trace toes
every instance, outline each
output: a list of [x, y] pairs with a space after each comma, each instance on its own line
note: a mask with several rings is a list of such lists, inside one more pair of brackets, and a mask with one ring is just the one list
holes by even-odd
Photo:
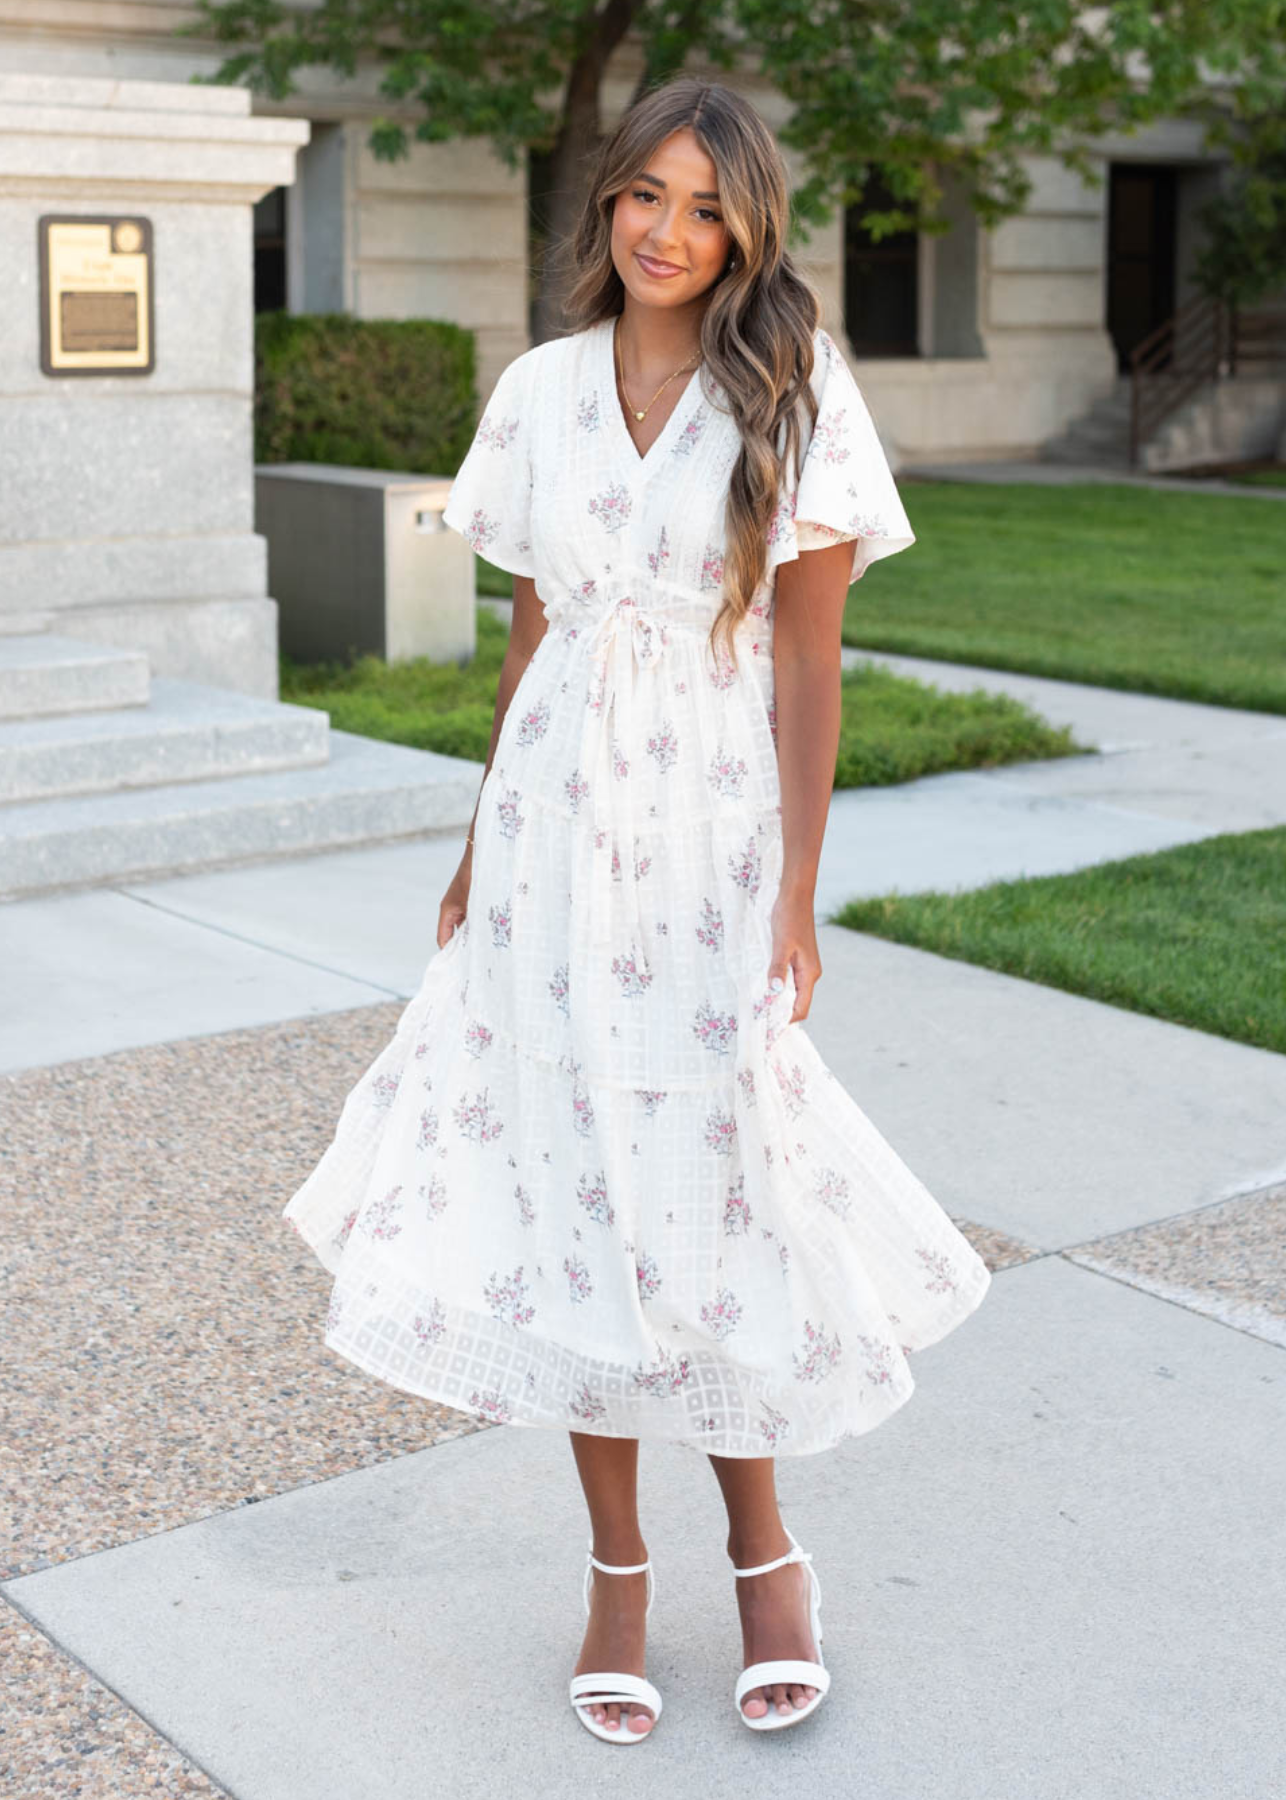
[[743, 1704], [743, 1710], [747, 1716], [755, 1718], [763, 1717], [768, 1709], [768, 1704], [761, 1692], [755, 1689]]
[[637, 1732], [642, 1732], [650, 1728], [653, 1723], [652, 1715], [648, 1712], [636, 1712], [631, 1715], [630, 1723], [631, 1729]]

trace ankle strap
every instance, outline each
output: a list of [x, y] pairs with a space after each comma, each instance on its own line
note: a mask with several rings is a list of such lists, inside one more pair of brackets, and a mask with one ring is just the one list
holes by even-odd
[[773, 1560], [751, 1568], [734, 1568], [733, 1573], [737, 1577], [751, 1576], [767, 1572], [792, 1562], [811, 1562], [813, 1554], [805, 1552], [796, 1545], [786, 1554]]
[[592, 1535], [589, 1540], [588, 1560], [591, 1565], [604, 1572], [613, 1573], [634, 1573], [646, 1571], [650, 1566], [650, 1558], [639, 1564], [633, 1565], [611, 1565], [601, 1561], [593, 1555], [592, 1546], [593, 1540]]

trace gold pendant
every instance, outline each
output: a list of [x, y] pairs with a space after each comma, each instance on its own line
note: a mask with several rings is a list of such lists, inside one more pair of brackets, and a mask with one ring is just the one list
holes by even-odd
[[636, 412], [635, 416], [637, 420], [642, 421], [646, 415], [643, 412]]

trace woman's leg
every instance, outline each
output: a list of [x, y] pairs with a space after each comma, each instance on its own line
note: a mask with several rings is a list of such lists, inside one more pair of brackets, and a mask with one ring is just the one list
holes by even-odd
[[[743, 1634], [743, 1668], [757, 1661], [781, 1658], [817, 1660], [818, 1650], [811, 1637], [808, 1566], [797, 1563], [735, 1581]], [[727, 1550], [734, 1567], [753, 1567], [786, 1554], [792, 1547], [780, 1517], [775, 1490], [775, 1460], [771, 1458], [729, 1458], [711, 1455], [710, 1461], [721, 1488], [729, 1519]], [[764, 1717], [771, 1703], [784, 1712], [807, 1703], [817, 1690], [795, 1682], [754, 1688], [743, 1698], [742, 1709], [749, 1717]]]
[[[632, 1566], [648, 1559], [640, 1529], [637, 1510], [638, 1440], [570, 1432], [571, 1443], [591, 1519], [594, 1555], [602, 1562]], [[581, 1653], [573, 1674], [604, 1669], [645, 1675], [647, 1573], [609, 1574], [594, 1569], [590, 1591], [591, 1610]], [[654, 1721], [651, 1709], [638, 1701], [591, 1707], [593, 1717], [611, 1729], [648, 1730]], [[629, 1722], [621, 1725], [622, 1710]]]

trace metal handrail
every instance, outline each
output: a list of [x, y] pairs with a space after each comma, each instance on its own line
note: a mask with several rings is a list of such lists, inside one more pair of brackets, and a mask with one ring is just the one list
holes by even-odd
[[1130, 463], [1138, 464], [1144, 440], [1199, 387], [1222, 376], [1235, 376], [1246, 364], [1259, 363], [1286, 367], [1286, 314], [1270, 311], [1250, 312], [1207, 296], [1196, 296], [1140, 341], [1130, 353], [1131, 396]]

